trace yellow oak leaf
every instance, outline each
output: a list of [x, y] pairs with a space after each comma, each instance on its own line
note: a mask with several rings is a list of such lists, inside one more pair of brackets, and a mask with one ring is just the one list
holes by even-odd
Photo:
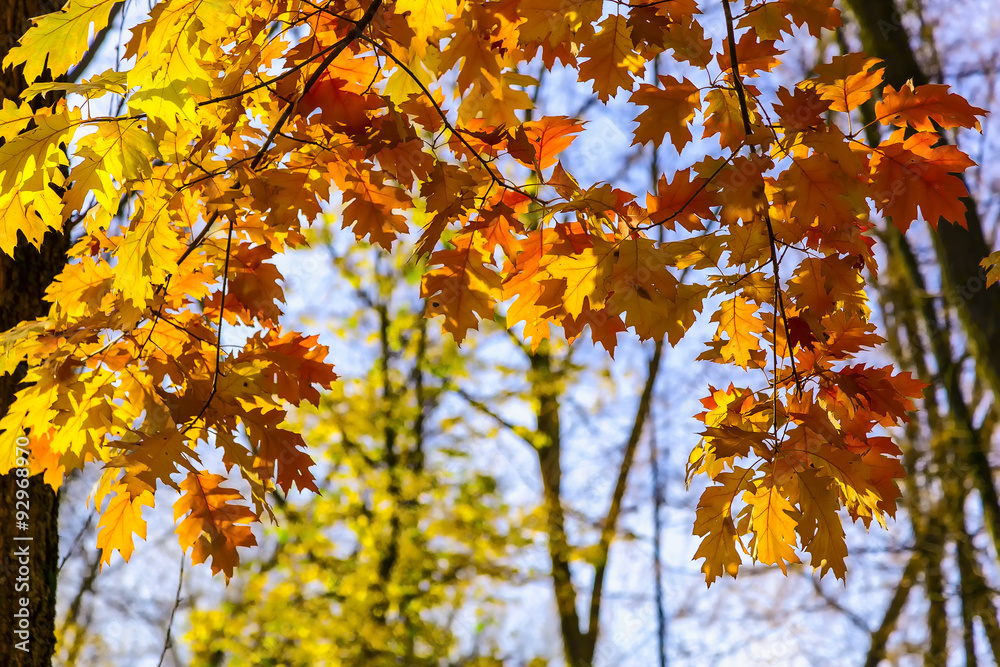
[[804, 550], [811, 555], [814, 568], [820, 569], [821, 576], [831, 569], [837, 578], [845, 580], [847, 571], [845, 559], [848, 554], [844, 531], [841, 520], [837, 513], [840, 503], [834, 480], [810, 467], [797, 473], [801, 514], [797, 529], [802, 541]]
[[[8, 139], [0, 148], [0, 251], [9, 255], [17, 244], [17, 234], [20, 230], [30, 242], [38, 246], [47, 228], [62, 228], [62, 203], [59, 196], [49, 185], [61, 186], [65, 181], [61, 170], [69, 164], [64, 146], [70, 142], [75, 131], [79, 114], [78, 110], [52, 114], [40, 114], [31, 119], [35, 127], [23, 130]], [[21, 121], [12, 119], [11, 123], [16, 126]]]
[[37, 96], [52, 92], [69, 93], [83, 96], [88, 100], [98, 99], [106, 94], [111, 93], [124, 96], [128, 93], [126, 86], [127, 73], [108, 69], [104, 73], [96, 74], [81, 82], [77, 83], [62, 81], [36, 81], [26, 88], [21, 97], [28, 102]]
[[552, 278], [543, 282], [543, 294], [539, 303], [550, 306], [551, 310], [563, 309], [572, 316], [577, 317], [583, 312], [585, 299], [593, 311], [603, 307], [609, 292], [609, 284], [616, 259], [616, 244], [597, 237], [592, 237], [592, 246], [572, 255], [559, 255], [546, 265], [544, 270]]
[[736, 577], [742, 561], [735, 545], [738, 540], [736, 528], [732, 515], [732, 504], [735, 498], [741, 491], [748, 492], [751, 485], [752, 469], [736, 467], [731, 471], [718, 473], [711, 484], [703, 493], [698, 505], [693, 533], [697, 536], [702, 536], [702, 540], [693, 559], [705, 558], [702, 568], [709, 586], [720, 576], [727, 574]]
[[214, 76], [200, 61], [207, 45], [213, 43], [215, 38], [225, 39], [227, 26], [235, 19], [234, 5], [226, 0], [176, 0], [168, 3], [159, 3], [154, 6], [148, 21], [132, 29], [133, 35], [126, 48], [126, 57], [137, 56], [136, 66], [128, 72], [128, 88], [137, 89], [129, 101], [131, 107], [147, 115], [150, 120], [163, 122], [169, 130], [176, 131], [182, 124], [191, 124], [198, 127], [217, 120], [217, 116], [211, 114], [198, 116], [195, 96], [208, 98]]
[[840, 448], [829, 448], [822, 457], [813, 457], [813, 463], [826, 475], [836, 481], [842, 502], [853, 517], [862, 519], [867, 527], [873, 517], [884, 527], [885, 521], [880, 506], [882, 499], [878, 491], [871, 486], [871, 468], [864, 463], [861, 456]]
[[61, 10], [35, 19], [33, 27], [21, 38], [19, 45], [10, 50], [3, 60], [2, 67], [8, 68], [24, 64], [23, 76], [30, 84], [40, 77], [44, 70], [48, 69], [52, 78], [57, 78], [67, 73], [72, 66], [79, 62], [88, 48], [91, 31], [95, 34], [100, 32], [107, 24], [113, 6], [124, 0], [69, 0]]
[[410, 48], [416, 53], [421, 54], [425, 52], [431, 36], [442, 26], [447, 22], [449, 16], [453, 16], [458, 12], [459, 6], [458, 0], [397, 0], [395, 7], [396, 13], [408, 13], [407, 22], [415, 34], [415, 39]]
[[584, 44], [580, 51], [580, 57], [587, 59], [579, 65], [579, 81], [593, 81], [593, 88], [601, 101], [605, 102], [620, 89], [632, 90], [635, 75], [640, 72], [645, 63], [644, 59], [634, 51], [626, 16], [616, 14], [608, 17], [602, 22], [600, 32]]
[[711, 320], [719, 323], [716, 340], [725, 332], [729, 339], [722, 345], [721, 352], [726, 361], [731, 361], [744, 368], [748, 366], [752, 352], [759, 349], [759, 340], [755, 334], [762, 334], [767, 327], [757, 314], [759, 307], [740, 296], [724, 301], [713, 315]]
[[45, 111], [38, 112], [25, 102], [18, 104], [9, 99], [0, 100], [0, 136], [4, 141], [8, 141], [23, 131], [40, 114], [45, 114]]
[[142, 507], [153, 505], [153, 494], [149, 491], [143, 491], [132, 497], [124, 483], [118, 483], [113, 488], [114, 495], [107, 508], [102, 512], [98, 525], [97, 546], [102, 552], [100, 561], [102, 566], [109, 562], [113, 553], [116, 549], [127, 562], [134, 550], [133, 535], [138, 535], [142, 540], [146, 538], [146, 522], [142, 516]]
[[36, 351], [39, 336], [45, 333], [47, 322], [42, 320], [24, 322], [0, 334], [0, 375], [14, 373], [18, 365], [27, 357]]
[[980, 264], [987, 271], [986, 280], [988, 287], [993, 285], [1000, 281], [1000, 251], [997, 251], [982, 260]]
[[59, 416], [54, 420], [55, 432], [48, 449], [62, 456], [67, 468], [81, 467], [87, 460], [99, 460], [102, 455], [100, 449], [105, 443], [105, 437], [112, 420], [113, 408], [111, 401], [113, 391], [111, 384], [114, 380], [113, 374], [99, 371], [83, 381], [75, 381], [61, 386], [58, 398], [52, 408], [59, 411]]
[[796, 522], [792, 515], [794, 509], [779, 487], [771, 481], [758, 482], [756, 493], [746, 490], [742, 499], [752, 508], [751, 519], [751, 528], [753, 535], [751, 542], [751, 551], [754, 558], [763, 564], [776, 565], [786, 574], [786, 564], [800, 562], [795, 552], [796, 536], [795, 530]]
[[162, 284], [166, 275], [176, 270], [176, 259], [185, 247], [184, 241], [170, 223], [168, 209], [171, 203], [152, 197], [139, 206], [135, 217], [115, 253], [119, 263], [113, 277], [113, 287], [138, 307], [144, 307], [148, 299], [152, 298], [155, 284]]
[[150, 176], [152, 172], [152, 160], [159, 156], [156, 145], [146, 129], [143, 120], [123, 120], [99, 124], [97, 132], [86, 135], [79, 139], [76, 153], [83, 161], [74, 167], [68, 180], [74, 182], [64, 196], [65, 207], [64, 216], [68, 217], [72, 212], [85, 210], [84, 201], [87, 193], [93, 193], [99, 205], [110, 211], [117, 211], [119, 199], [131, 181]]

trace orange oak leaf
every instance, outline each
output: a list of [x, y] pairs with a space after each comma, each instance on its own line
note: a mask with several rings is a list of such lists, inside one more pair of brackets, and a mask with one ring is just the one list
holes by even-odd
[[[223, 310], [227, 321], [231, 323], [252, 324], [255, 319], [265, 323], [276, 324], [281, 314], [278, 304], [284, 302], [284, 291], [280, 283], [283, 279], [275, 264], [264, 261], [274, 256], [274, 251], [266, 246], [252, 246], [248, 244], [241, 244], [231, 252], [229, 279], [226, 286]], [[219, 291], [212, 294], [205, 302], [206, 313], [219, 313], [219, 305], [223, 293]]]
[[[757, 77], [761, 71], [768, 72], [779, 64], [778, 55], [785, 53], [775, 47], [775, 40], [760, 40], [755, 32], [750, 31], [743, 34], [736, 45], [736, 52], [740, 77]], [[719, 52], [716, 59], [718, 66], [726, 73], [726, 77], [731, 80], [732, 76], [732, 71], [730, 54]]]
[[650, 141], [658, 147], [668, 134], [672, 144], [679, 153], [692, 137], [688, 124], [694, 117], [701, 103], [700, 93], [697, 87], [687, 79], [678, 80], [671, 76], [661, 75], [657, 85], [643, 84], [632, 94], [630, 101], [634, 104], [649, 107], [635, 119], [639, 125], [634, 133], [633, 144], [642, 144]]
[[805, 26], [814, 37], [819, 37], [823, 29], [832, 29], [841, 26], [840, 10], [832, 7], [834, 0], [766, 0], [762, 2], [747, 2], [748, 7], [746, 14], [737, 24], [741, 27], [749, 27], [754, 29], [761, 39], [776, 40], [781, 38], [782, 33], [792, 35], [792, 24], [801, 27]]
[[968, 191], [963, 181], [953, 174], [962, 172], [974, 163], [954, 145], [934, 146], [941, 140], [936, 133], [920, 132], [904, 139], [904, 129], [899, 129], [888, 139], [879, 145], [871, 161], [872, 191], [877, 206], [884, 215], [891, 217], [893, 224], [904, 232], [917, 217], [918, 208], [923, 218], [934, 228], [940, 219], [965, 226], [966, 205], [962, 199], [968, 196]]
[[774, 108], [785, 130], [795, 132], [815, 128], [824, 122], [823, 115], [831, 105], [831, 101], [823, 99], [814, 89], [805, 89], [797, 88], [791, 91], [786, 88], [782, 87], [777, 90], [776, 95], [781, 104], [776, 104]]
[[454, 237], [451, 242], [453, 247], [436, 251], [431, 255], [430, 264], [439, 266], [425, 273], [420, 291], [427, 304], [427, 317], [444, 315], [443, 329], [451, 333], [457, 343], [461, 343], [469, 329], [477, 329], [479, 319], [493, 319], [496, 300], [500, 289], [500, 277], [492, 267], [492, 259], [485, 253], [485, 240], [476, 231]]
[[412, 208], [411, 200], [400, 187], [385, 183], [384, 174], [377, 172], [369, 172], [365, 178], [349, 178], [348, 185], [344, 192], [343, 228], [352, 228], [358, 240], [367, 238], [370, 242], [389, 249], [399, 233], [407, 231], [406, 219], [395, 211]]
[[[742, 144], [746, 136], [738, 95], [734, 90], [714, 88], [704, 95], [708, 103], [705, 120], [703, 137], [706, 138], [717, 135], [723, 148], [735, 149]], [[750, 117], [752, 123], [754, 116], [751, 108]]]
[[602, 345], [613, 359], [617, 344], [618, 334], [627, 331], [626, 325], [620, 315], [614, 315], [607, 308], [594, 312], [591, 308], [586, 303], [580, 317], [566, 316], [561, 323], [565, 331], [568, 343], [574, 341], [582, 332], [584, 328], [589, 326], [593, 343]]
[[282, 410], [254, 410], [241, 415], [240, 421], [245, 427], [247, 437], [253, 446], [255, 455], [252, 467], [265, 482], [275, 478], [278, 486], [287, 494], [294, 485], [300, 490], [309, 490], [319, 492], [309, 468], [316, 463], [305, 451], [305, 442], [300, 434], [278, 427], [286, 418]]
[[222, 572], [228, 582], [239, 562], [238, 547], [247, 547], [257, 545], [256, 539], [248, 524], [258, 519], [248, 506], [232, 502], [242, 500], [242, 495], [234, 489], [220, 486], [225, 480], [224, 476], [202, 472], [189, 474], [179, 485], [183, 493], [174, 504], [174, 521], [180, 521], [176, 531], [183, 550], [192, 549], [192, 563], [202, 563], [211, 557], [213, 574]]
[[971, 105], [958, 94], [948, 92], [948, 86], [943, 84], [927, 84], [915, 87], [911, 84], [902, 86], [898, 91], [891, 86], [886, 86], [881, 100], [875, 103], [875, 114], [880, 123], [884, 125], [909, 126], [918, 131], [935, 131], [935, 124], [944, 129], [959, 127], [981, 129], [980, 122], [977, 116], [986, 116], [986, 110]]
[[526, 122], [518, 128], [515, 139], [523, 133], [523, 139], [520, 140], [519, 149], [511, 152], [512, 156], [526, 166], [544, 170], [556, 163], [558, 155], [572, 144], [576, 134], [583, 130], [583, 122], [563, 116], [548, 116], [541, 120]]
[[810, 227], [819, 220], [823, 230], [851, 225], [863, 209], [867, 211], [867, 206], [859, 195], [852, 197], [848, 187], [848, 181], [836, 162], [822, 154], [814, 154], [807, 157], [793, 159], [793, 163], [783, 174], [780, 181], [789, 200], [793, 202], [791, 213], [803, 227]]
[[[694, 66], [706, 69], [713, 60], [712, 39], [706, 36], [704, 27], [690, 15], [682, 15], [669, 23], [663, 35], [663, 47], [673, 50], [673, 55], [677, 60], [687, 62]], [[671, 6], [676, 3], [663, 3]]]
[[821, 576], [831, 570], [838, 579], [845, 580], [847, 569], [845, 561], [848, 553], [843, 525], [836, 511], [840, 505], [835, 480], [822, 474], [814, 469], [808, 468], [797, 473], [799, 500], [802, 509], [801, 516], [796, 529], [801, 538], [803, 548], [811, 557], [813, 567], [820, 570]]
[[704, 228], [704, 221], [714, 219], [713, 207], [719, 204], [716, 192], [709, 187], [710, 179], [692, 175], [690, 168], [675, 173], [673, 181], [668, 183], [665, 175], [660, 177], [655, 192], [648, 195], [646, 204], [650, 221], [653, 225], [661, 225], [668, 230], [672, 230], [678, 221], [687, 231], [694, 231]]
[[876, 58], [869, 58], [861, 53], [853, 53], [834, 57], [829, 62], [814, 67], [816, 78], [809, 81], [814, 82], [822, 98], [831, 102], [830, 109], [835, 111], [846, 112], [857, 108], [871, 97], [871, 92], [881, 84], [883, 79], [882, 69], [876, 67], [882, 62]]
[[540, 265], [558, 242], [558, 235], [552, 228], [531, 231], [520, 241], [518, 249], [514, 257], [506, 262], [503, 271], [505, 275], [502, 288], [502, 297], [505, 302], [513, 299], [506, 312], [507, 326], [511, 328], [518, 323], [525, 323], [522, 335], [525, 340], [529, 340], [533, 350], [537, 349], [542, 340], [549, 338], [550, 334], [549, 320], [544, 316], [550, 307], [538, 303], [542, 293], [542, 285], [538, 278]]
[[283, 333], [278, 329], [268, 329], [263, 335], [259, 332], [254, 334], [244, 350], [234, 359], [233, 364], [258, 360], [267, 362], [261, 372], [259, 390], [275, 395], [293, 405], [299, 405], [303, 402], [319, 405], [320, 395], [317, 386], [328, 390], [337, 378], [332, 366], [325, 361], [328, 351], [327, 347], [318, 343], [319, 335], [306, 336], [293, 331]]

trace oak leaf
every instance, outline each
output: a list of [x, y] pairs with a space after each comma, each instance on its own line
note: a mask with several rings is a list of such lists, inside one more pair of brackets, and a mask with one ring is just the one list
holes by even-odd
[[809, 82], [814, 82], [822, 98], [830, 101], [830, 109], [834, 111], [847, 112], [857, 108], [871, 97], [871, 92], [881, 84], [883, 79], [882, 69], [877, 67], [882, 62], [876, 58], [867, 58], [863, 53], [853, 53], [834, 57], [829, 62], [814, 67], [816, 78]]
[[153, 494], [149, 491], [143, 491], [133, 497], [124, 483], [119, 483], [113, 489], [114, 494], [108, 507], [102, 512], [98, 525], [97, 546], [101, 551], [101, 565], [109, 563], [113, 552], [117, 550], [127, 562], [134, 550], [133, 534], [145, 540], [147, 523], [142, 517], [142, 506], [153, 506]]
[[725, 574], [736, 577], [742, 561], [735, 545], [739, 540], [732, 514], [732, 504], [741, 491], [746, 493], [752, 486], [752, 470], [745, 468], [735, 467], [732, 471], [720, 473], [714, 477], [713, 484], [703, 492], [697, 508], [694, 534], [703, 538], [695, 554], [694, 559], [705, 558], [702, 568], [709, 586], [719, 577]]
[[182, 549], [192, 548], [192, 563], [202, 563], [211, 557], [213, 575], [222, 571], [227, 581], [232, 577], [239, 562], [238, 547], [247, 547], [257, 545], [256, 539], [247, 524], [256, 520], [256, 516], [247, 506], [233, 503], [243, 498], [239, 492], [220, 485], [226, 479], [220, 475], [201, 472], [189, 474], [179, 485], [183, 493], [174, 504], [174, 519], [179, 522], [177, 533]]
[[749, 302], [741, 296], [737, 296], [722, 303], [710, 319], [719, 324], [715, 340], [720, 340], [723, 333], [728, 337], [720, 350], [724, 359], [745, 368], [749, 365], [752, 352], [760, 349], [760, 343], [756, 334], [762, 334], [767, 327], [757, 314], [758, 306]]
[[75, 64], [79, 62], [88, 48], [91, 29], [96, 34], [106, 27], [112, 8], [124, 0], [69, 0], [60, 11], [34, 19], [34, 28], [26, 33], [17, 46], [11, 49], [3, 59], [2, 68], [9, 68], [23, 65], [22, 76], [30, 83], [38, 79], [46, 68], [54, 79], [64, 74]]
[[743, 499], [752, 507], [751, 524], [753, 535], [750, 546], [753, 557], [764, 564], [777, 565], [782, 571], [786, 573], [786, 564], [800, 562], [795, 553], [796, 537], [795, 530], [796, 522], [792, 515], [794, 509], [782, 489], [772, 482], [761, 481], [757, 483], [756, 491], [745, 490]]
[[678, 153], [690, 142], [692, 137], [688, 124], [694, 117], [701, 103], [700, 93], [697, 87], [687, 79], [678, 80], [671, 76], [661, 75], [657, 85], [643, 84], [632, 94], [630, 101], [634, 104], [649, 107], [634, 120], [639, 124], [634, 133], [633, 144], [641, 144], [652, 141], [654, 145], [659, 146], [667, 134]]
[[579, 76], [581, 81], [593, 81], [594, 90], [600, 100], [604, 103], [620, 89], [632, 90], [635, 77], [644, 64], [644, 60], [634, 52], [626, 17], [615, 13], [601, 22], [601, 29], [594, 38], [586, 42], [580, 51], [580, 56], [587, 59], [579, 66]]
[[958, 94], [948, 92], [948, 86], [943, 84], [927, 84], [915, 87], [911, 84], [902, 86], [897, 92], [891, 85], [885, 88], [881, 99], [875, 103], [875, 114], [880, 123], [884, 125], [909, 126], [918, 131], [936, 131], [935, 123], [943, 129], [959, 127], [981, 129], [980, 122], [977, 116], [983, 116], [987, 113], [985, 109], [972, 106]]
[[451, 241], [453, 247], [436, 251], [431, 255], [430, 264], [439, 266], [425, 273], [421, 287], [421, 294], [427, 302], [427, 316], [444, 315], [443, 329], [451, 334], [460, 344], [469, 329], [477, 329], [479, 319], [493, 320], [496, 300], [500, 286], [500, 276], [491, 268], [492, 259], [485, 254], [485, 241], [476, 231], [454, 237]]
[[960, 173], [974, 163], [954, 145], [936, 145], [940, 139], [936, 133], [919, 132], [904, 139], [902, 128], [879, 145], [871, 161], [873, 197], [880, 211], [892, 219], [893, 224], [904, 233], [917, 217], [918, 208], [923, 218], [934, 228], [941, 219], [965, 226], [966, 206], [963, 199], [968, 196], [968, 191], [963, 181], [953, 174]]

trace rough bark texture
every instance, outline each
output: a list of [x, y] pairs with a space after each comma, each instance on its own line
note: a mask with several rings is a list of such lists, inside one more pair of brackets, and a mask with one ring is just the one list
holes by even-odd
[[[18, 530], [15, 524], [15, 475], [0, 476], [0, 543], [2, 550], [0, 571], [0, 664], [21, 667], [37, 667], [51, 664], [55, 643], [55, 597], [58, 562], [58, 494], [38, 476], [31, 478], [28, 487], [30, 507], [27, 532]], [[44, 314], [48, 311], [42, 299], [46, 287], [64, 265], [68, 239], [61, 234], [49, 233], [45, 238], [40, 251], [29, 244], [19, 244], [13, 258], [0, 255], [0, 329], [7, 330], [21, 322]], [[63, 3], [59, 0], [3, 0], [0, 18], [3, 22], [0, 34], [0, 54], [5, 54], [28, 28], [30, 18], [58, 10]], [[14, 635], [14, 616], [22, 596], [29, 600], [30, 627], [29, 652], [20, 651], [14, 646], [21, 639]], [[20, 367], [15, 377], [9, 376], [0, 377], [0, 415], [6, 414], [26, 370]], [[16, 99], [24, 85], [19, 71], [0, 70], [0, 99]], [[28, 591], [17, 591], [20, 564], [12, 552], [28, 544], [29, 556]], [[32, 537], [30, 541], [13, 541], [15, 535]]]
[[[967, 207], [966, 228], [944, 222], [938, 226], [935, 240], [949, 304], [954, 306], [963, 324], [978, 370], [996, 396], [1000, 396], [1000, 317], [1000, 286], [985, 289], [985, 271], [978, 263], [990, 253], [975, 203], [971, 198], [964, 201]], [[885, 83], [898, 89], [911, 79], [916, 86], [928, 83], [928, 78], [917, 61], [893, 0], [846, 0], [846, 4], [858, 22], [865, 52], [885, 61]]]

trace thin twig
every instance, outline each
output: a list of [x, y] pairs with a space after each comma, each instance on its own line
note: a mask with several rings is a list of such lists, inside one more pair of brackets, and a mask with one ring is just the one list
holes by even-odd
[[174, 604], [169, 617], [163, 649], [161, 653], [157, 667], [162, 667], [167, 651], [172, 645], [172, 627], [175, 615], [180, 605], [182, 588], [184, 573], [186, 554], [182, 552], [180, 562], [180, 569]]
[[508, 183], [503, 177], [494, 172], [490, 164], [466, 139], [463, 132], [452, 123], [426, 86], [409, 67], [382, 45], [372, 40], [362, 36], [361, 40], [366, 42], [376, 49], [381, 51], [412, 79], [436, 110], [444, 125], [472, 154], [482, 165], [490, 176], [493, 182], [508, 190], [512, 190], [543, 206], [547, 204], [536, 196], [513, 184]]
[[[771, 261], [774, 277], [777, 307], [784, 324], [786, 339], [786, 344], [798, 395], [802, 394], [802, 385], [796, 366], [792, 346], [789, 326], [780, 284], [780, 277], [775, 236], [768, 209], [768, 204], [766, 200], [763, 209], [763, 214], [767, 229], [771, 254]], [[745, 133], [748, 138], [752, 134], [752, 128], [746, 96], [739, 72], [733, 21], [729, 0], [722, 0], [727, 23], [727, 36], [731, 67]], [[757, 154], [757, 150], [754, 144], [750, 144], [751, 153]], [[774, 343], [774, 355], [778, 354], [776, 337]], [[777, 394], [777, 375], [775, 371], [775, 394]], [[777, 420], [775, 415], [775, 425]]]
[[228, 286], [228, 277], [231, 255], [231, 245], [234, 227], [234, 223], [230, 219], [229, 232], [227, 238], [226, 255], [224, 264], [223, 281], [222, 289], [220, 294], [219, 315], [217, 328], [216, 357], [211, 391], [200, 411], [182, 431], [184, 433], [191, 429], [203, 416], [215, 395], [217, 390], [217, 382], [220, 375], [220, 370], [222, 351], [222, 332], [225, 310], [225, 302]]

